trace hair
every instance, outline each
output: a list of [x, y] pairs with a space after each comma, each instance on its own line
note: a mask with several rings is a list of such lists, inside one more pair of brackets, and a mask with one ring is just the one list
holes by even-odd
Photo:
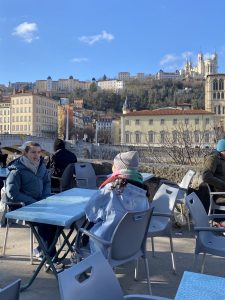
[[29, 152], [27, 151], [29, 151], [31, 147], [41, 147], [39, 143], [35, 142], [31, 142], [29, 143], [28, 143], [23, 151], [27, 153]]
[[54, 147], [54, 151], [56, 151], [60, 149], [65, 149], [65, 144], [63, 140], [61, 139], [56, 139], [54, 142], [54, 146], [53, 144]]

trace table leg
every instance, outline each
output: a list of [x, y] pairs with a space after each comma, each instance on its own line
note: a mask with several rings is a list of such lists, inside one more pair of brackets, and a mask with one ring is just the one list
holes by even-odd
[[40, 247], [43, 252], [44, 256], [42, 260], [35, 271], [28, 283], [20, 288], [20, 291], [23, 291], [29, 287], [33, 282], [37, 276], [41, 269], [45, 263], [46, 262], [48, 262], [53, 271], [53, 272], [57, 279], [57, 272], [54, 266], [52, 258], [49, 255], [50, 252], [56, 244], [59, 237], [63, 230], [63, 227], [61, 227], [57, 226], [57, 228], [54, 240], [48, 249], [47, 249], [45, 244], [42, 240], [37, 231], [35, 227], [36, 224], [28, 222], [34, 235], [38, 242]]

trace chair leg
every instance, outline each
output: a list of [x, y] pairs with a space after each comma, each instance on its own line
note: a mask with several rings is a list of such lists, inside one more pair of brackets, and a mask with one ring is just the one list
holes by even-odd
[[30, 227], [30, 262], [32, 266], [33, 264], [33, 248], [34, 240], [33, 233]]
[[152, 291], [150, 278], [149, 269], [148, 261], [147, 257], [144, 257], [146, 271], [147, 281], [149, 294], [152, 295]]
[[173, 271], [176, 275], [176, 272], [177, 274], [176, 269], [174, 257], [173, 245], [172, 236], [169, 237], [170, 241], [171, 255], [172, 267]]
[[201, 273], [205, 272], [204, 271], [205, 261], [206, 257], [206, 253], [204, 253], [203, 256], [202, 264], [201, 269]]
[[3, 253], [2, 251], [3, 256], [5, 256], [6, 248], [7, 241], [8, 237], [9, 225], [9, 221], [7, 218], [7, 221], [5, 235], [3, 249]]
[[139, 268], [139, 260], [137, 257], [136, 262], [135, 271], [134, 275], [134, 279], [137, 280], [138, 280]]
[[154, 257], [155, 256], [154, 243], [154, 239], [152, 236], [151, 238], [152, 252], [152, 256]]

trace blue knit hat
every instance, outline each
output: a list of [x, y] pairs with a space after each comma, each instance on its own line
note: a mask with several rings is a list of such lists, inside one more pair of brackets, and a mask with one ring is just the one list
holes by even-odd
[[225, 139], [220, 139], [217, 144], [216, 149], [219, 153], [220, 152], [225, 151]]

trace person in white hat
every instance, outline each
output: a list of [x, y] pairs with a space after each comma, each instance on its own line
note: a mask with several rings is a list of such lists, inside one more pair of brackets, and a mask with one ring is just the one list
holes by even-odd
[[[88, 203], [85, 210], [87, 219], [93, 225], [90, 231], [103, 239], [110, 240], [112, 234], [118, 223], [127, 211], [141, 211], [146, 210], [149, 206], [146, 187], [144, 185], [142, 175], [138, 172], [139, 160], [138, 151], [130, 151], [128, 152], [120, 153], [114, 158], [112, 170], [113, 174], [101, 185], [99, 190], [95, 193]], [[90, 242], [92, 252], [98, 250], [98, 246]], [[102, 251], [105, 255], [105, 249], [101, 248]]]

